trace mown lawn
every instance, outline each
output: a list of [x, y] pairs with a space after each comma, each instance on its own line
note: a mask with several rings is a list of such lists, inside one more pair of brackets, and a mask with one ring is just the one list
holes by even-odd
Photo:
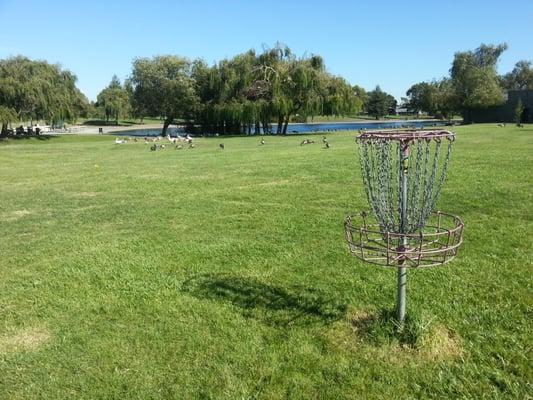
[[438, 209], [461, 215], [466, 225], [465, 242], [456, 260], [439, 269], [411, 271], [408, 278], [408, 327], [402, 335], [395, 334], [390, 316], [395, 300], [396, 271], [366, 265], [349, 255], [342, 224], [346, 213], [367, 207], [352, 133], [329, 134], [330, 150], [323, 149], [318, 135], [314, 145], [298, 146], [303, 137], [266, 137], [266, 146], [259, 146], [259, 138], [197, 139], [195, 149], [151, 152], [142, 142], [115, 145], [109, 136], [68, 136], [45, 140], [27, 139], [0, 142], [0, 399], [192, 398], [232, 399], [455, 398], [526, 398], [531, 395], [532, 303], [532, 235], [533, 125], [522, 128], [477, 125], [457, 128], [458, 137]]

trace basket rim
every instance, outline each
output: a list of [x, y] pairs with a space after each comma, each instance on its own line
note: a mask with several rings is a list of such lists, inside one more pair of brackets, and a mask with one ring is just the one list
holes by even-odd
[[447, 130], [426, 130], [406, 129], [404, 130], [379, 130], [365, 131], [356, 137], [357, 141], [385, 140], [409, 141], [418, 140], [437, 140], [446, 139], [453, 142], [455, 139], [455, 134]]
[[[423, 268], [443, 265], [455, 258], [458, 248], [462, 245], [464, 224], [459, 216], [439, 211], [432, 212], [438, 219], [436, 224], [426, 226], [435, 232], [425, 232], [421, 230], [415, 233], [381, 232], [377, 223], [368, 224], [366, 218], [368, 214], [364, 213], [347, 215], [344, 222], [345, 233], [350, 252], [356, 257], [366, 262], [385, 267], [397, 267], [401, 265], [408, 268]], [[403, 239], [413, 242], [415, 246], [403, 247]], [[360, 221], [355, 221], [356, 216]], [[362, 222], [358, 226], [357, 222]]]

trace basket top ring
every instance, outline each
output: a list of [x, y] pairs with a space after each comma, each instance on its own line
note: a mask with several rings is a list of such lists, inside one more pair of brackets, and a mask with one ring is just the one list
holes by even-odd
[[395, 140], [403, 142], [407, 142], [417, 140], [434, 140], [439, 141], [442, 139], [446, 139], [453, 142], [455, 139], [455, 134], [446, 130], [375, 130], [371, 131], [366, 131], [355, 138], [358, 141], [385, 140]]

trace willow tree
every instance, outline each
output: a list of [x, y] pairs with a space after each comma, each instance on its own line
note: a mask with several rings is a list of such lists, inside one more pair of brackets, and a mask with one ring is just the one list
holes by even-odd
[[321, 113], [343, 114], [356, 111], [362, 106], [362, 100], [358, 98], [353, 88], [342, 78], [334, 77], [327, 73], [322, 58], [318, 56], [297, 58], [288, 47], [278, 43], [275, 47], [265, 50], [258, 55], [252, 50], [229, 59], [225, 59], [210, 67], [202, 61], [194, 62], [192, 75], [195, 81], [195, 89], [200, 101], [195, 116], [195, 121], [204, 132], [231, 133], [272, 133], [272, 122], [277, 122], [276, 134], [286, 133], [289, 120], [296, 115], [303, 118]]
[[34, 61], [22, 56], [0, 60], [0, 106], [3, 110], [2, 130], [5, 134], [7, 127], [7, 116], [12, 123], [14, 114], [18, 120], [44, 120], [53, 124], [63, 121], [73, 121], [88, 107], [88, 101], [76, 86], [76, 76], [67, 70], [62, 70], [59, 65], [50, 64], [45, 61]]
[[151, 117], [164, 117], [164, 123], [161, 135], [166, 135], [167, 127], [177, 119], [192, 120], [198, 103], [198, 98], [196, 94], [194, 80], [192, 76], [192, 65], [190, 61], [181, 57], [168, 55], [149, 58], [139, 58], [134, 60], [132, 73], [128, 83], [131, 89], [136, 105], [147, 113]]

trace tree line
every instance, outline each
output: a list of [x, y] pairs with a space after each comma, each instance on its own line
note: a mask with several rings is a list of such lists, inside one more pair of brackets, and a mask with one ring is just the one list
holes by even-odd
[[504, 103], [504, 90], [521, 90], [526, 89], [533, 90], [533, 75], [532, 62], [524, 60], [517, 62], [513, 70], [501, 76], [497, 72], [496, 68], [499, 57], [507, 48], [507, 44], [493, 45], [483, 45], [472, 51], [459, 52], [455, 54], [449, 76], [441, 79], [428, 82], [420, 82], [413, 85], [407, 90], [407, 98], [402, 99], [407, 108], [414, 112], [426, 112], [430, 115], [443, 118], [450, 118], [456, 114], [461, 114], [465, 123], [470, 123], [472, 112], [477, 109], [482, 109]]
[[[278, 44], [259, 53], [251, 50], [211, 65], [200, 59], [193, 60], [171, 55], [134, 59], [130, 76], [122, 84], [115, 75], [109, 85], [99, 93], [95, 102], [89, 102], [76, 86], [76, 75], [56, 65], [19, 56], [0, 60], [0, 119], [2, 134], [6, 134], [8, 124], [18, 121], [44, 120], [53, 125], [73, 121], [80, 117], [103, 117], [107, 122], [126, 117], [140, 118], [155, 117], [164, 119], [163, 135], [172, 123], [183, 123], [196, 132], [226, 134], [287, 133], [289, 121], [304, 122], [316, 115], [341, 116], [365, 113], [377, 119], [393, 112], [397, 105], [396, 99], [378, 86], [369, 92], [327, 71], [324, 60], [319, 55], [305, 55], [299, 58], [286, 46]], [[423, 111], [437, 117], [448, 118], [460, 112], [467, 123], [472, 110], [502, 103], [504, 89], [533, 89], [533, 73], [530, 61], [519, 61], [511, 72], [502, 76], [496, 73], [496, 62], [507, 46], [502, 45], [483, 45], [472, 51], [459, 52], [455, 54], [449, 76], [439, 80], [418, 83], [410, 87], [402, 104], [414, 113]]]

